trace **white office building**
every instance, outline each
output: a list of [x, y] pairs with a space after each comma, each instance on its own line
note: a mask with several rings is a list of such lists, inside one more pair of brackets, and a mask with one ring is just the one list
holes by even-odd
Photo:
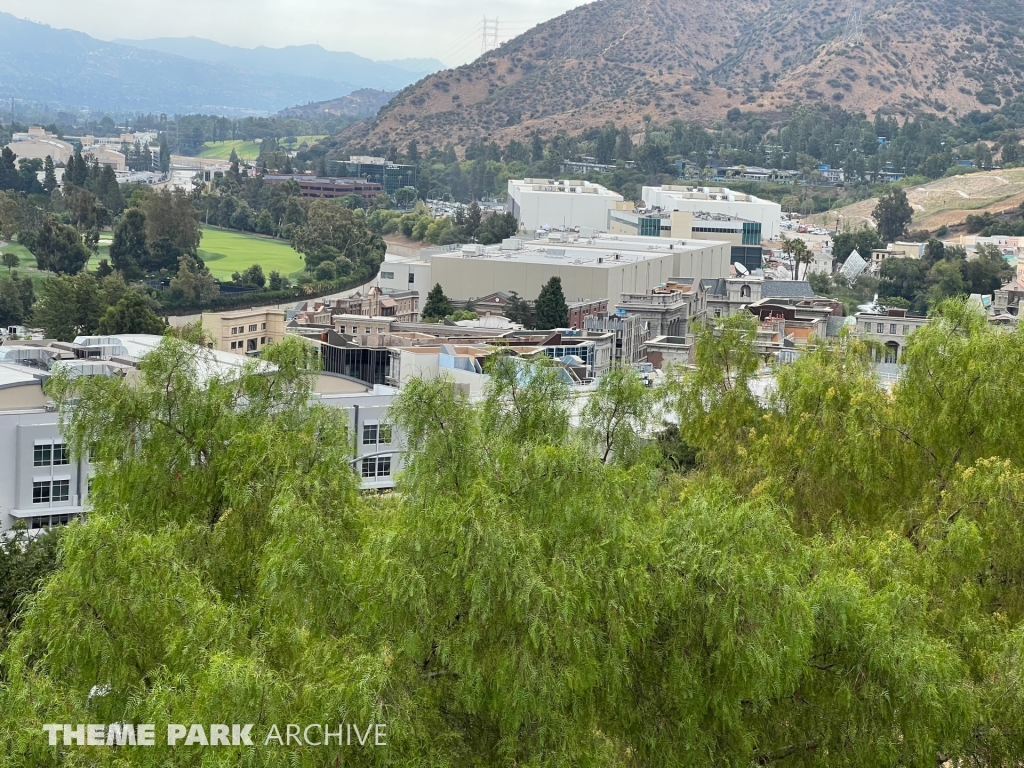
[[508, 181], [508, 209], [518, 220], [521, 230], [531, 232], [544, 228], [561, 228], [565, 229], [582, 228], [600, 231], [607, 229], [609, 212], [615, 208], [616, 203], [624, 202], [622, 196], [600, 185], [584, 181], [570, 180], [526, 179]]
[[730, 217], [760, 223], [762, 237], [766, 240], [777, 240], [781, 233], [781, 205], [770, 201], [725, 188], [666, 185], [661, 187], [643, 187], [642, 197], [647, 208], [666, 212], [679, 211], [699, 212], [724, 215]]

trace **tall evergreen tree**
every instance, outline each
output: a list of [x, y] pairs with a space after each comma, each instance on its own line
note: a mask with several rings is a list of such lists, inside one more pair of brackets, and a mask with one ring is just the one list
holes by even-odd
[[44, 174], [43, 189], [49, 194], [53, 192], [58, 186], [55, 172], [55, 168], [52, 156], [47, 155], [44, 162]]
[[137, 208], [131, 208], [124, 215], [115, 229], [110, 249], [111, 266], [124, 276], [126, 280], [135, 279], [143, 274], [144, 265], [149, 264], [150, 252], [146, 231], [146, 215]]
[[63, 275], [71, 275], [80, 272], [88, 262], [90, 255], [84, 244], [78, 231], [73, 227], [62, 224], [52, 216], [47, 216], [33, 244], [33, 253], [36, 257], [38, 269], [46, 271], [50, 271]]
[[450, 301], [445, 295], [442, 286], [437, 282], [427, 295], [427, 299], [420, 312], [422, 320], [439, 320], [453, 314], [454, 310]]
[[535, 314], [537, 328], [545, 330], [556, 328], [563, 328], [568, 326], [569, 318], [568, 307], [562, 290], [561, 279], [557, 276], [553, 276], [542, 288], [535, 304]]

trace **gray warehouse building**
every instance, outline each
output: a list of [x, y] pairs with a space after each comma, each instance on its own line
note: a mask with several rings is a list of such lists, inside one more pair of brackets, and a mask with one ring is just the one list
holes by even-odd
[[613, 299], [624, 293], [645, 293], [675, 277], [716, 278], [729, 276], [731, 245], [725, 242], [690, 240], [602, 234], [591, 237], [580, 237], [572, 233], [553, 233], [548, 239], [533, 241], [509, 240], [498, 247], [466, 246], [458, 251], [424, 253], [430, 264], [430, 284], [439, 283], [448, 297], [458, 300], [476, 298], [498, 292], [514, 292], [528, 300], [534, 300], [545, 283], [553, 276], [560, 276], [566, 301]]

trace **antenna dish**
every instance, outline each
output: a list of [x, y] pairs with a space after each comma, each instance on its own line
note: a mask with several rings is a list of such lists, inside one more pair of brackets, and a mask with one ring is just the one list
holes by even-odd
[[742, 264], [736, 261], [733, 265], [736, 270], [738, 274], [745, 275], [749, 275], [749, 270]]

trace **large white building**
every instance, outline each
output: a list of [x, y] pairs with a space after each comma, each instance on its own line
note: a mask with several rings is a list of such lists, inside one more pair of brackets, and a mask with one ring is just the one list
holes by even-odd
[[530, 241], [512, 239], [499, 246], [465, 246], [461, 249], [436, 252], [423, 251], [423, 259], [429, 259], [430, 269], [429, 285], [439, 283], [448, 297], [460, 301], [483, 297], [499, 292], [514, 293], [532, 302], [551, 277], [559, 276], [567, 302], [612, 299], [624, 293], [645, 293], [675, 277], [717, 278], [729, 276], [731, 245], [725, 242], [604, 234], [584, 238], [575, 233], [555, 232], [542, 239]]
[[584, 181], [570, 180], [526, 179], [508, 181], [508, 209], [517, 219], [522, 230], [534, 232], [542, 228], [582, 228], [600, 231], [607, 229], [609, 211], [624, 200], [622, 196], [597, 184]]
[[701, 212], [726, 216], [760, 223], [762, 237], [767, 240], [775, 240], [781, 235], [781, 205], [770, 201], [725, 188], [666, 185], [661, 187], [642, 187], [642, 198], [648, 209], [655, 209], [666, 212], [678, 211]]

